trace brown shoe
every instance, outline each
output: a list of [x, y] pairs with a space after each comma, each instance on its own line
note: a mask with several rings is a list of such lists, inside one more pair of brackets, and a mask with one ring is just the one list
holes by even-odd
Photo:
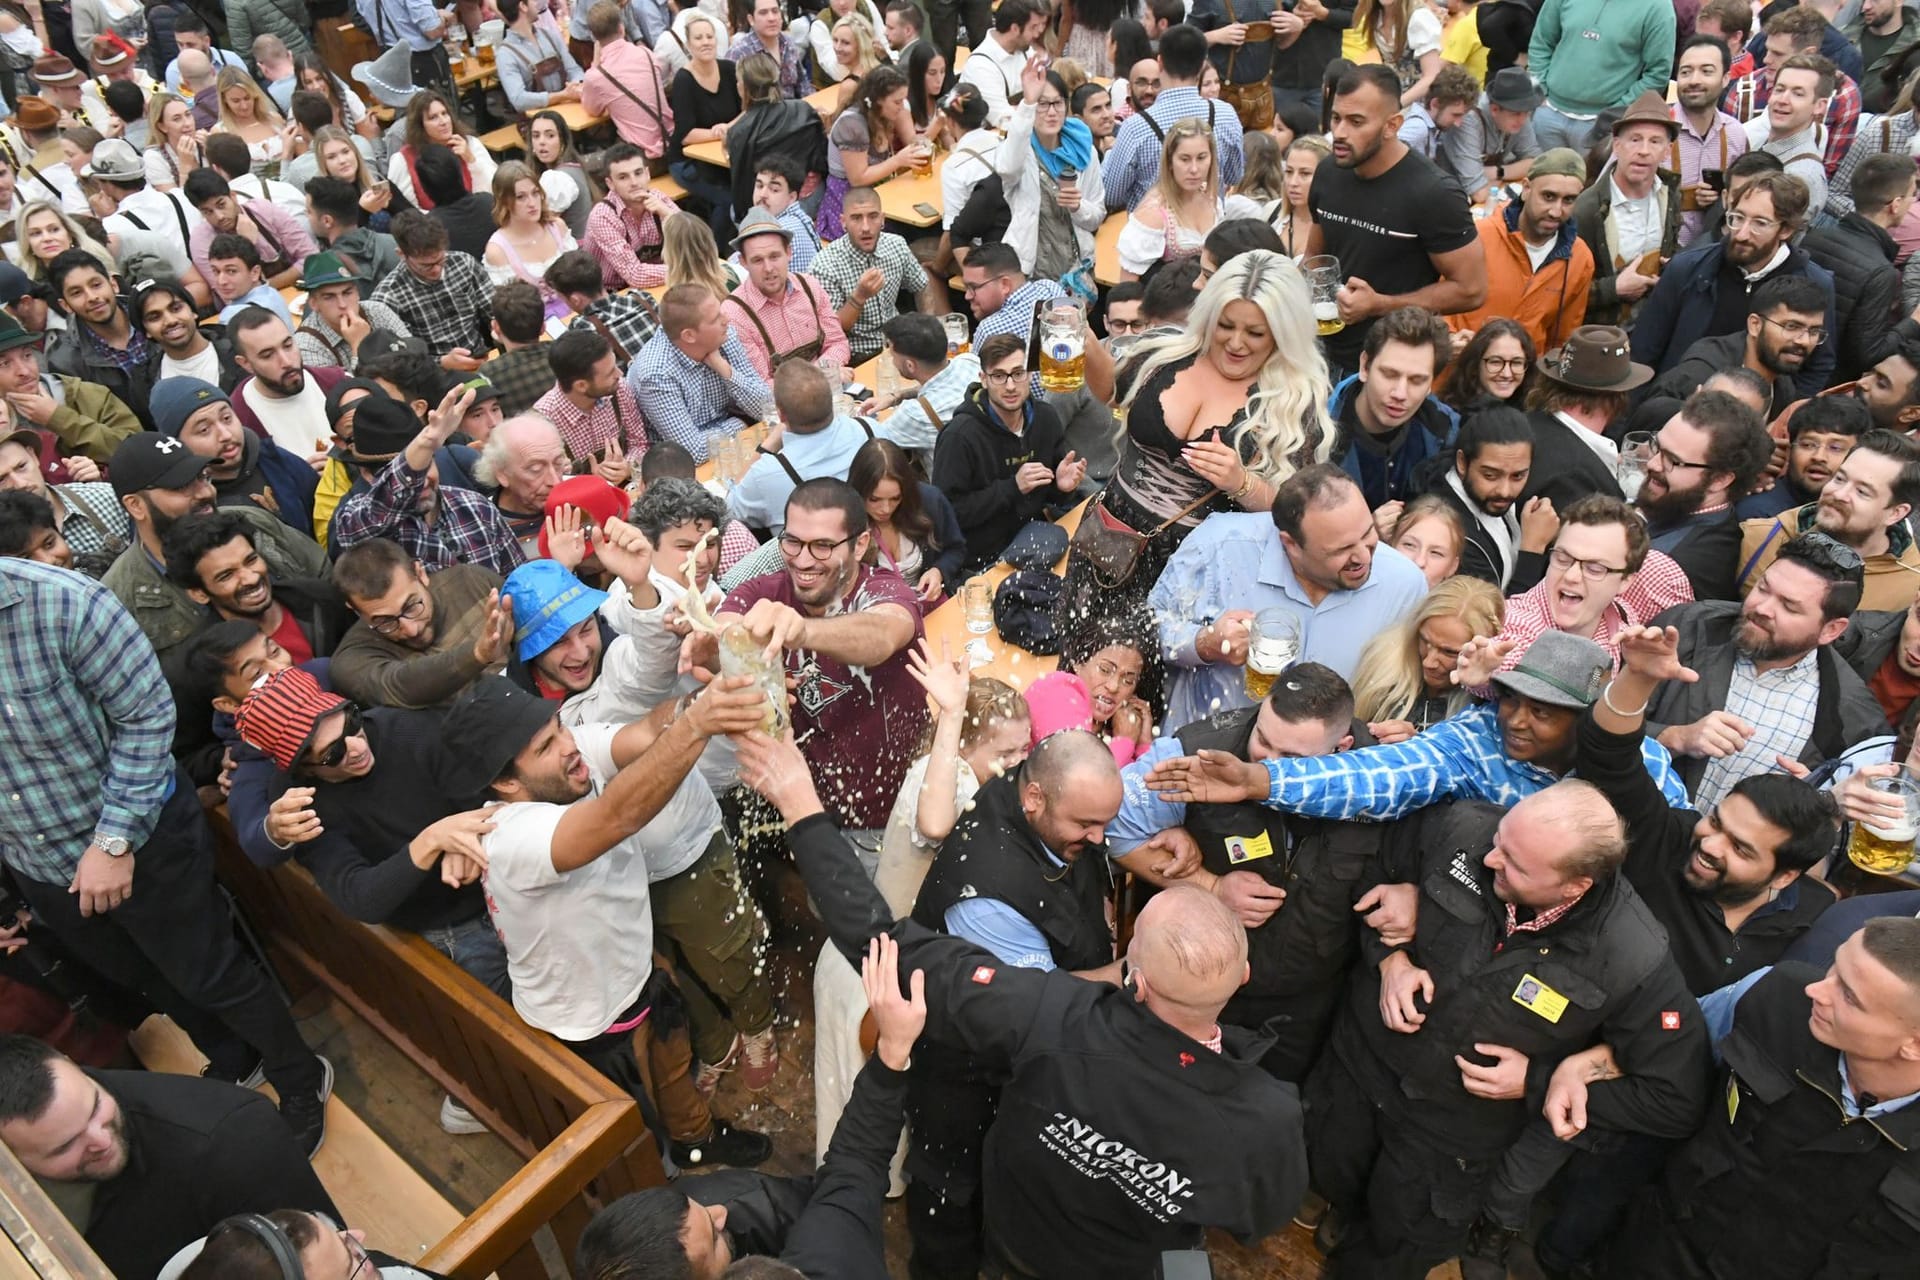
[[779, 1068], [780, 1058], [773, 1028], [769, 1027], [761, 1032], [741, 1037], [744, 1063], [741, 1069], [743, 1082], [750, 1091], [763, 1092], [772, 1084]]

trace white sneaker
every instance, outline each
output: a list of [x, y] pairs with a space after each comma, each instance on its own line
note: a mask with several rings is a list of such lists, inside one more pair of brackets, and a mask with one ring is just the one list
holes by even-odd
[[742, 1037], [736, 1032], [729, 1049], [718, 1063], [701, 1062], [694, 1074], [694, 1087], [703, 1098], [711, 1098], [724, 1074], [732, 1070], [740, 1057], [742, 1046]]
[[487, 1126], [480, 1121], [450, 1094], [443, 1098], [439, 1116], [440, 1127], [449, 1134], [466, 1135], [487, 1132]]

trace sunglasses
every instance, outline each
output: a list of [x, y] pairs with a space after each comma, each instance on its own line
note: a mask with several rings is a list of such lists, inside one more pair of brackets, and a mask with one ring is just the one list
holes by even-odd
[[303, 771], [338, 767], [345, 759], [349, 749], [349, 740], [363, 733], [364, 727], [362, 710], [351, 702], [343, 704], [345, 719], [341, 734], [318, 758], [308, 758], [303, 765]]

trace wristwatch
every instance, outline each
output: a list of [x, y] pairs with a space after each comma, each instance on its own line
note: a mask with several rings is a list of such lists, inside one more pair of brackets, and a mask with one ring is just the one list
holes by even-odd
[[97, 835], [93, 839], [90, 847], [98, 848], [112, 858], [118, 858], [126, 856], [130, 850], [130, 843], [127, 838]]

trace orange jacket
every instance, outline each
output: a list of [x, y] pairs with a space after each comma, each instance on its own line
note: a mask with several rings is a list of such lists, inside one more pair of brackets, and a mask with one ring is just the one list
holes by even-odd
[[1594, 269], [1592, 251], [1578, 236], [1572, 220], [1562, 226], [1553, 249], [1537, 273], [1533, 269], [1524, 242], [1517, 229], [1520, 205], [1516, 200], [1480, 220], [1478, 230], [1486, 261], [1488, 289], [1484, 304], [1476, 310], [1446, 317], [1451, 330], [1478, 329], [1488, 320], [1500, 317], [1512, 318], [1527, 330], [1540, 354], [1560, 345], [1584, 321]]

